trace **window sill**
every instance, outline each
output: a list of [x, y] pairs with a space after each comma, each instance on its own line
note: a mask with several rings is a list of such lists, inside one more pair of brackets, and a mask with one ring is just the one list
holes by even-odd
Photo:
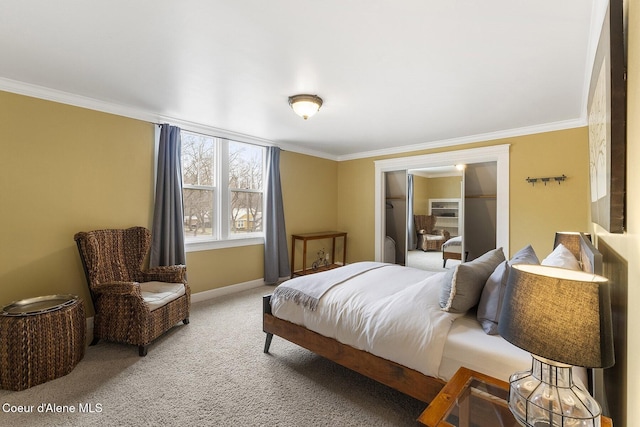
[[218, 240], [186, 242], [185, 245], [185, 252], [193, 252], [211, 250], [228, 248], [245, 246], [258, 245], [264, 244], [264, 237], [253, 237], [249, 238], [240, 238], [224, 240]]

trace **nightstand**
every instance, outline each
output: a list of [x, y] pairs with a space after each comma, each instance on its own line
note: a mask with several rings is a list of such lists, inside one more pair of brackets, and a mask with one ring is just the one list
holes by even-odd
[[[506, 427], [520, 427], [508, 407], [507, 401], [509, 393], [509, 386], [506, 382], [466, 368], [461, 367], [442, 389], [417, 420], [422, 424], [431, 427], [468, 427], [472, 426], [485, 427], [501, 426]], [[601, 421], [601, 427], [612, 427], [612, 419], [602, 416]]]

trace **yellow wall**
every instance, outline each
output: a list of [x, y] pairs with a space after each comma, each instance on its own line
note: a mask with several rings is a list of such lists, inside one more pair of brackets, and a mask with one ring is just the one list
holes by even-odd
[[[0, 165], [0, 193], [2, 197], [0, 212], [0, 306], [28, 297], [58, 293], [76, 293], [89, 302], [89, 296], [73, 236], [78, 231], [109, 227], [151, 226], [153, 205], [154, 124], [0, 91], [0, 127], [2, 131]], [[337, 168], [335, 162], [284, 151], [281, 156], [281, 171], [288, 234], [337, 228]], [[263, 244], [233, 248], [187, 253], [188, 279], [194, 293], [245, 282], [263, 279]], [[86, 305], [89, 316], [93, 314], [91, 303]]]
[[189, 284], [193, 293], [201, 292], [235, 284], [261, 279], [264, 275], [264, 244], [193, 252], [187, 252], [187, 268]]
[[336, 193], [338, 185], [337, 168], [337, 162], [286, 151], [282, 151], [281, 156], [281, 177], [286, 227], [288, 234], [306, 233], [320, 231], [335, 230], [337, 223], [337, 198]]
[[[0, 187], [3, 198], [0, 221], [3, 225], [0, 255], [0, 305], [26, 297], [55, 293], [73, 293], [88, 297], [81, 266], [72, 237], [76, 231], [108, 227], [151, 226], [153, 187], [153, 125], [146, 122], [8, 93], [0, 92], [0, 127], [3, 131], [0, 165]], [[548, 252], [555, 230], [583, 230], [588, 226], [586, 129], [576, 129], [470, 145], [456, 148], [506, 143], [511, 144], [511, 238], [512, 252], [530, 241], [539, 252]], [[348, 262], [374, 259], [374, 158], [338, 162], [285, 151], [281, 154], [281, 172], [287, 234], [339, 229], [348, 232]], [[263, 278], [263, 245], [187, 253], [187, 262], [193, 293]], [[525, 182], [525, 177], [563, 174], [570, 178], [562, 185], [532, 186]], [[309, 246], [308, 259], [312, 259], [318, 247], [327, 247], [327, 241]]]
[[413, 197], [413, 213], [416, 215], [428, 215], [429, 183], [429, 179], [418, 175], [414, 175], [413, 182], [413, 188], [414, 192]]
[[[316, 232], [333, 231], [337, 229], [337, 197], [336, 193], [338, 185], [337, 162], [286, 151], [282, 151], [281, 156], [281, 178], [286, 229], [288, 237], [289, 254], [291, 254], [291, 235]], [[317, 256], [317, 251], [322, 248], [329, 254], [331, 249], [330, 240], [308, 241], [307, 258], [307, 267]], [[299, 240], [296, 246], [296, 269], [300, 269], [302, 265], [302, 244]], [[338, 261], [342, 259], [342, 244], [340, 238], [336, 245], [336, 257]]]
[[353, 262], [363, 260], [373, 260], [374, 204], [374, 196], [373, 185], [374, 178], [373, 163], [369, 161], [350, 161], [348, 162], [338, 162], [337, 167], [338, 186], [337, 191], [337, 218], [338, 230], [348, 232], [348, 239], [347, 262]]
[[[555, 231], [564, 230], [585, 231], [589, 229], [588, 207], [588, 149], [586, 128], [580, 128], [457, 146], [454, 150], [501, 144], [510, 144], [510, 248], [512, 254], [527, 244], [531, 244], [542, 258], [551, 252]], [[407, 153], [400, 156], [390, 156], [343, 161], [338, 164], [339, 185], [338, 190], [339, 226], [349, 233], [349, 243], [348, 262], [374, 259], [374, 161], [386, 158], [425, 154], [446, 151], [439, 149]], [[560, 185], [554, 184], [532, 186], [524, 181], [528, 177], [540, 177], [553, 176], [566, 174], [570, 178]], [[358, 185], [344, 185], [347, 181]]]
[[428, 198], [460, 198], [461, 192], [461, 184], [462, 178], [458, 176], [456, 177], [450, 177], [430, 178], [428, 181]]
[[[552, 250], [555, 231], [588, 231], [590, 222], [589, 205], [589, 167], [587, 129], [581, 128], [559, 132], [553, 132], [519, 138], [511, 147], [510, 182], [510, 246], [512, 254], [530, 242], [539, 256], [547, 256]], [[561, 184], [553, 183], [532, 185], [526, 181], [526, 177], [541, 177], [558, 176], [564, 174], [569, 178]]]
[[150, 124], [92, 111], [7, 93], [0, 91], [0, 128], [2, 132], [0, 163], [0, 193], [2, 197], [0, 212], [1, 235], [0, 256], [0, 305], [27, 297], [60, 293], [73, 293], [88, 298], [81, 265], [73, 238], [77, 231], [100, 227], [126, 227], [139, 224], [146, 225], [150, 223], [153, 186], [149, 178], [153, 173], [153, 128]]
[[461, 188], [461, 176], [448, 177], [428, 178], [417, 175], [414, 175], [414, 214], [429, 214], [428, 210], [429, 206], [429, 199], [438, 198], [460, 198]]

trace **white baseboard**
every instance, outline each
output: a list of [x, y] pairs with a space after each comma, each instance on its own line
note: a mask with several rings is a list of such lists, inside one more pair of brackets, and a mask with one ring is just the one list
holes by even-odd
[[[266, 285], [263, 279], [258, 279], [251, 281], [237, 284], [223, 287], [200, 292], [191, 295], [191, 303], [205, 301], [214, 298], [239, 292], [255, 288]], [[93, 326], [94, 318], [90, 317], [86, 319], [86, 340], [87, 346], [93, 339]]]
[[191, 295], [191, 303], [205, 301], [214, 298], [239, 292], [250, 289], [251, 289], [266, 285], [263, 279], [259, 279], [251, 281], [209, 290], [196, 293]]

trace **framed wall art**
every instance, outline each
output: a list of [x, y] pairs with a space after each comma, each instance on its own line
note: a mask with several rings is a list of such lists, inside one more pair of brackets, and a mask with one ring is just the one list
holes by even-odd
[[623, 233], [625, 226], [626, 151], [626, 76], [624, 11], [623, 0], [611, 0], [603, 24], [596, 53], [591, 77], [587, 109], [589, 136], [590, 184], [591, 220], [612, 233]]

